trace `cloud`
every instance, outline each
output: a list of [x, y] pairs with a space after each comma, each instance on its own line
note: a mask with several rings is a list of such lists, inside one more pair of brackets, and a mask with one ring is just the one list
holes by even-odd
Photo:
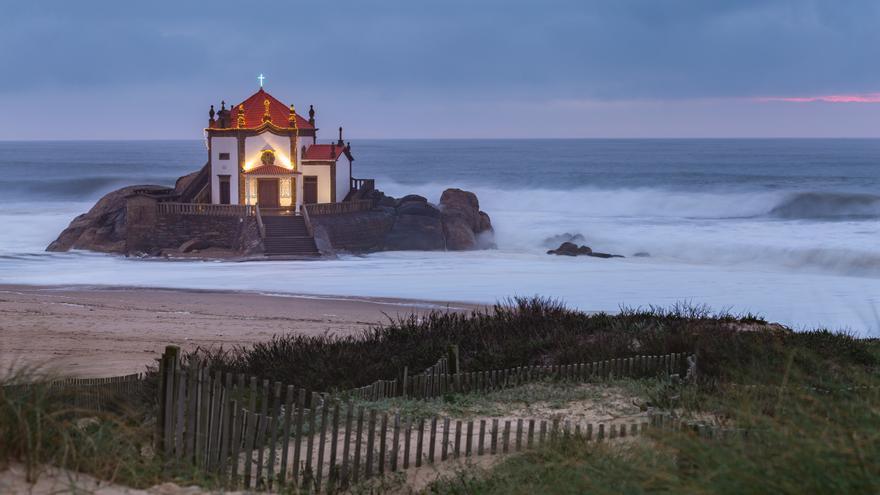
[[866, 93], [862, 94], [843, 94], [797, 97], [763, 97], [755, 98], [755, 101], [762, 102], [777, 102], [800, 103], [811, 103], [815, 102], [836, 103], [880, 103], [880, 93]]
[[[880, 84], [880, 72], [871, 61], [880, 59], [880, 0], [447, 0], [438, 3], [407, 0], [337, 0], [329, 3], [286, 0], [188, 2], [176, 0], [125, 1], [7, 0], [0, 10], [0, 109], [35, 116], [31, 130], [21, 128], [28, 120], [23, 116], [0, 122], [0, 137], [42, 134], [46, 114], [63, 116], [73, 110], [85, 136], [112, 121], [133, 126], [117, 132], [181, 135], [202, 124], [209, 104], [239, 101], [257, 89], [256, 75], [265, 73], [267, 90], [300, 106], [315, 103], [323, 121], [361, 121], [361, 132], [371, 135], [413, 132], [423, 135], [449, 135], [444, 125], [455, 127], [479, 119], [482, 127], [505, 128], [507, 115], [543, 114], [545, 119], [560, 118], [560, 130], [544, 129], [545, 134], [561, 135], [599, 106], [606, 123], [617, 111], [636, 116], [657, 111], [658, 134], [680, 108], [702, 108], [716, 101], [733, 109], [745, 102], [756, 109], [739, 117], [746, 129], [752, 116], [767, 121], [761, 110], [781, 111], [769, 101], [872, 101]], [[867, 105], [835, 105], [836, 109], [859, 113], [859, 126]], [[791, 115], [801, 108], [831, 113], [821, 105], [787, 105]], [[520, 131], [504, 130], [506, 136], [539, 132], [525, 127]], [[435, 113], [409, 112], [428, 105]], [[582, 132], [604, 135], [603, 127]]]
[[0, 19], [0, 65], [10, 77], [0, 78], [0, 93], [16, 93], [31, 89], [107, 88], [169, 82], [198, 86], [217, 81], [252, 87], [256, 73], [266, 73], [269, 87], [282, 83], [302, 88], [367, 89], [381, 95], [524, 98], [538, 100], [546, 97], [601, 100], [754, 97], [769, 94], [817, 94], [860, 93], [880, 87], [880, 71], [867, 61], [880, 59], [880, 1], [852, 0], [845, 3], [817, 0], [613, 0], [480, 0], [451, 0], [441, 3], [396, 0], [316, 2], [265, 0], [252, 6], [229, 0], [215, 0], [209, 9], [191, 2], [160, 0], [141, 2], [48, 0], [39, 2], [22, 2]]

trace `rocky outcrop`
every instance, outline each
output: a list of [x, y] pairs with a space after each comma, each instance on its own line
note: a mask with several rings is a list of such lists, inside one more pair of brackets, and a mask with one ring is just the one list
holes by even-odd
[[[158, 199], [178, 198], [181, 189], [187, 189], [198, 181], [198, 172], [179, 178], [175, 189], [158, 186], [130, 186], [107, 194], [87, 213], [77, 217], [46, 250], [53, 251], [78, 249], [143, 256], [192, 256], [217, 251], [216, 257], [229, 257], [259, 255], [264, 250], [254, 218], [188, 215], [178, 217], [171, 213], [157, 213], [156, 204]], [[493, 247], [494, 232], [489, 216], [480, 210], [476, 194], [458, 189], [448, 189], [442, 193], [439, 205], [434, 205], [422, 196], [410, 195], [395, 199], [375, 190], [370, 198], [376, 206], [372, 210], [334, 215], [317, 215], [311, 218], [315, 241], [321, 253], [331, 255], [336, 251], [362, 253], [379, 251], [416, 250], [432, 251], [481, 249]]]
[[[416, 195], [408, 195], [399, 200], [393, 212], [394, 218], [393, 225], [385, 237], [384, 250], [441, 250], [445, 249], [444, 227], [439, 209], [428, 202], [426, 198]], [[389, 209], [388, 213], [392, 213]]]
[[126, 198], [136, 191], [146, 191], [158, 193], [168, 193], [174, 190], [162, 186], [146, 185], [125, 187], [107, 194], [98, 201], [87, 213], [77, 216], [61, 234], [47, 247], [47, 251], [67, 251], [71, 249], [79, 249], [102, 252], [115, 253], [126, 253]]
[[548, 251], [547, 254], [552, 254], [566, 256], [571, 256], [588, 255], [592, 254], [592, 249], [587, 246], [578, 246], [571, 242], [563, 242], [557, 249]]
[[439, 204], [446, 243], [446, 250], [467, 250], [494, 247], [493, 231], [489, 217], [485, 212], [480, 211], [478, 198], [474, 193], [457, 189], [447, 189], [442, 193]]
[[490, 218], [485, 212], [480, 211], [477, 197], [472, 193], [458, 189], [447, 189], [441, 196], [440, 204], [436, 206], [420, 195], [408, 195], [396, 200], [376, 190], [370, 198], [379, 206], [370, 211], [333, 215], [316, 216], [311, 218], [313, 227], [335, 251], [365, 252], [405, 250], [424, 250], [431, 251], [480, 249], [494, 247], [494, 233]]
[[625, 256], [592, 251], [590, 247], [583, 245], [579, 246], [571, 242], [564, 242], [556, 249], [547, 251], [547, 254], [565, 256], [586, 256], [600, 258], [622, 258]]

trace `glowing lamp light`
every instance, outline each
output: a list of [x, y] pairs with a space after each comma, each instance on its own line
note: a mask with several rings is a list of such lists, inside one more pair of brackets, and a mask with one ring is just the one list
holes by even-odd
[[[275, 155], [276, 160], [276, 164], [280, 166], [289, 170], [293, 171], [294, 168], [290, 158], [282, 154], [276, 152]], [[258, 167], [264, 165], [260, 159], [253, 159], [246, 162], [243, 166], [243, 171], [248, 172]]]
[[285, 168], [292, 170], [293, 166], [291, 161], [288, 157], [283, 154], [279, 153], [276, 153], [276, 158], [279, 163]]

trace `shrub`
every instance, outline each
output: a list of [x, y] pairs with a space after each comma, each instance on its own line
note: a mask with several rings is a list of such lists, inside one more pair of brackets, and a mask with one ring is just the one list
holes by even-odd
[[676, 352], [694, 352], [698, 355], [700, 371], [707, 379], [724, 380], [760, 369], [759, 375], [769, 372], [783, 373], [786, 357], [794, 351], [801, 366], [833, 366], [835, 362], [857, 363], [864, 366], [876, 366], [878, 359], [876, 353], [872, 354], [866, 341], [844, 334], [821, 331], [797, 333], [773, 326], [752, 315], [711, 314], [705, 307], [677, 305], [669, 309], [623, 310], [614, 316], [606, 313], [589, 314], [569, 309], [555, 300], [532, 298], [513, 300], [486, 310], [463, 313], [437, 311], [421, 316], [413, 315], [369, 328], [358, 334], [338, 337], [290, 334], [274, 336], [270, 341], [232, 349], [198, 349], [194, 354], [208, 361], [212, 368], [251, 375], [315, 390], [346, 389], [400, 376], [405, 365], [413, 373], [425, 369], [446, 353], [449, 344], [459, 345], [462, 370], [473, 371], [532, 365], [568, 364], [643, 354], [664, 354]]

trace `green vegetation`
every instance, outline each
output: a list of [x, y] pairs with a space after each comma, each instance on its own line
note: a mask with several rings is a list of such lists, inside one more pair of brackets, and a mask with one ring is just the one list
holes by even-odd
[[[236, 372], [320, 391], [340, 390], [398, 376], [405, 366], [416, 372], [433, 364], [453, 344], [459, 345], [463, 370], [474, 371], [529, 365], [567, 364], [643, 354], [696, 353], [699, 373], [693, 381], [653, 379], [623, 380], [597, 386], [536, 383], [479, 396], [454, 394], [432, 401], [387, 400], [381, 405], [423, 418], [440, 412], [458, 417], [503, 415], [538, 403], [550, 408], [592, 399], [608, 384], [639, 398], [644, 406], [674, 411], [677, 416], [748, 429], [746, 438], [707, 439], [685, 432], [657, 434], [646, 440], [586, 444], [582, 439], [568, 439], [507, 459], [486, 472], [474, 467], [427, 487], [429, 493], [879, 493], [880, 485], [880, 342], [827, 331], [792, 332], [751, 316], [714, 315], [702, 308], [676, 307], [670, 310], [627, 310], [618, 315], [580, 313], [549, 300], [527, 299], [469, 314], [439, 313], [393, 321], [351, 337], [337, 338], [282, 335], [249, 348], [197, 350], [214, 370]], [[108, 413], [75, 409], [68, 398], [45, 386], [9, 387], [46, 378], [31, 370], [9, 375], [0, 385], [0, 463], [23, 462], [34, 476], [44, 464], [56, 465], [139, 488], [168, 480], [212, 486], [215, 482], [188, 471], [165, 466], [151, 453], [155, 388], [147, 390], [148, 397]], [[371, 481], [370, 491], [380, 493], [400, 484], [387, 480]]]
[[745, 438], [701, 438], [692, 431], [655, 433], [649, 441], [597, 444], [569, 438], [506, 460], [489, 470], [467, 469], [432, 484], [425, 492], [441, 494], [698, 493], [878, 493], [880, 487], [880, 374], [878, 370], [878, 341], [827, 332], [792, 333], [773, 331], [749, 331], [723, 335], [714, 343], [712, 334], [695, 339], [703, 374], [697, 382], [679, 385], [636, 381], [629, 383], [633, 391], [646, 397], [649, 403], [683, 417], [747, 429]]
[[425, 492], [440, 494], [481, 494], [666, 493], [670, 494], [691, 493], [854, 493], [875, 494], [880, 488], [880, 399], [877, 388], [821, 393], [792, 387], [783, 389], [739, 391], [731, 389], [712, 397], [713, 411], [719, 419], [750, 429], [747, 438], [705, 439], [688, 432], [657, 434], [650, 441], [621, 444], [589, 444], [580, 439], [566, 439], [506, 460], [489, 471], [469, 469], [431, 485]]
[[[652, 378], [640, 380], [617, 380], [588, 384], [560, 382], [549, 380], [483, 393], [461, 393], [449, 394], [436, 399], [421, 400], [397, 397], [374, 402], [365, 402], [363, 405], [381, 410], [396, 411], [409, 418], [429, 418], [440, 415], [460, 419], [499, 416], [516, 412], [520, 412], [519, 416], [536, 417], [540, 415], [540, 410], [556, 410], [563, 409], [571, 403], [588, 401], [599, 403], [621, 392], [629, 392], [628, 396], [640, 398], [646, 400], [651, 397], [651, 393], [669, 385], [666, 380]], [[637, 408], [633, 404], [630, 409]]]
[[8, 372], [0, 381], [0, 471], [10, 462], [19, 462], [24, 465], [28, 481], [33, 482], [48, 465], [88, 474], [100, 479], [135, 487], [146, 487], [169, 479], [206, 482], [202, 475], [190, 470], [166, 469], [152, 451], [154, 428], [150, 403], [139, 397], [129, 397], [116, 403], [106, 411], [99, 411], [94, 408], [71, 405], [86, 402], [81, 391], [77, 401], [67, 392], [49, 385], [53, 378], [36, 369], [20, 368]]
[[567, 364], [643, 354], [665, 354], [675, 352], [697, 352], [703, 376], [724, 379], [756, 366], [757, 379], [769, 372], [783, 373], [783, 365], [778, 358], [794, 348], [808, 348], [835, 363], [876, 364], [878, 358], [865, 350], [864, 342], [849, 336], [825, 331], [796, 333], [774, 328], [755, 316], [714, 315], [704, 308], [677, 306], [671, 309], [624, 310], [619, 315], [589, 314], [571, 310], [551, 299], [516, 299], [509, 304], [467, 314], [436, 312], [419, 317], [413, 316], [370, 328], [360, 334], [338, 338], [325, 336], [279, 335], [269, 341], [245, 348], [225, 349], [201, 349], [195, 352], [215, 369], [242, 373], [319, 391], [347, 389], [399, 376], [405, 366], [413, 373], [426, 368], [447, 352], [449, 344], [459, 345], [463, 370], [474, 371], [532, 365]]

